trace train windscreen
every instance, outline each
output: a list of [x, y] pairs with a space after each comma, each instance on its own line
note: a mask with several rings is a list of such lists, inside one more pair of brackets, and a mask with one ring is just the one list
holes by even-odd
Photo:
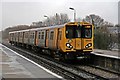
[[90, 26], [83, 26], [82, 29], [82, 38], [92, 38], [92, 27]]
[[92, 26], [81, 26], [74, 25], [70, 26], [66, 26], [66, 38], [70, 39], [73, 38], [92, 38]]
[[80, 38], [81, 36], [81, 27], [80, 27], [76, 25], [72, 26], [66, 26], [66, 38], [69, 38], [67, 39], [72, 38]]

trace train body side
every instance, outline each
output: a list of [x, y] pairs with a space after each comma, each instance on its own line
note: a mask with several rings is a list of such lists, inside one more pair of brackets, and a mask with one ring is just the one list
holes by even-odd
[[[10, 32], [9, 35], [9, 42], [14, 44], [18, 44], [21, 43], [21, 45], [25, 46], [29, 46], [33, 48], [31, 49], [36, 49], [43, 50], [52, 51], [52, 53], [61, 55], [62, 54], [61, 58], [62, 57], [66, 57], [65, 56], [70, 54], [71, 55], [73, 56], [74, 55], [75, 57], [82, 54], [83, 53], [87, 53], [88, 55], [91, 51], [92, 53], [93, 47], [93, 25], [89, 24], [90, 23], [78, 22], [72, 22], [74, 23], [69, 23], [62, 25], [47, 27], [33, 29], [25, 30]], [[87, 32], [88, 31], [92, 31], [90, 32], [91, 36], [92, 37], [85, 37]], [[81, 29], [80, 33], [78, 30], [80, 30]], [[75, 34], [74, 36], [72, 35]], [[77, 36], [76, 34], [77, 32]], [[87, 35], [89, 35], [88, 33]]]

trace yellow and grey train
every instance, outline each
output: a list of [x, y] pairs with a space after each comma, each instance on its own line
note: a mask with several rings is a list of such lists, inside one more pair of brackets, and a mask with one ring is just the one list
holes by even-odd
[[45, 27], [30, 29], [17, 31], [9, 32], [9, 42], [12, 44], [25, 47], [26, 48], [30, 48], [34, 50], [38, 51], [38, 53], [45, 52], [43, 53], [47, 53], [53, 56], [54, 57], [58, 57], [60, 59], [76, 59], [78, 57], [84, 56], [88, 56], [91, 54], [89, 53], [93, 51], [93, 38], [94, 26], [92, 24], [85, 22], [69, 22], [63, 25], [60, 25]]

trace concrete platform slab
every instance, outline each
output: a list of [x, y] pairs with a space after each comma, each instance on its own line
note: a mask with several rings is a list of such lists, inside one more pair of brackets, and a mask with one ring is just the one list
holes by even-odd
[[94, 49], [92, 53], [96, 55], [108, 57], [119, 59], [120, 59], [120, 55], [118, 51], [112, 51], [106, 50]]
[[1, 57], [0, 62], [0, 72], [2, 73], [2, 77], [5, 78], [58, 78], [62, 79], [62, 77], [54, 73], [53, 73], [45, 68], [34, 62], [13, 51], [6, 47], [1, 44], [0, 43], [1, 48], [0, 46], [0, 59]]

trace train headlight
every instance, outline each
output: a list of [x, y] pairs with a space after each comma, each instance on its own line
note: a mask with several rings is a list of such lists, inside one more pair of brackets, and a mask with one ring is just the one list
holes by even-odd
[[89, 43], [88, 46], [91, 47], [92, 45], [93, 44]]
[[66, 46], [69, 47], [70, 47], [70, 43], [66, 43]]
[[73, 47], [70, 43], [66, 43], [66, 46], [69, 48], [73, 48]]
[[86, 45], [85, 47], [87, 48], [90, 47]]
[[92, 46], [92, 43], [89, 43], [84, 47], [88, 48]]

